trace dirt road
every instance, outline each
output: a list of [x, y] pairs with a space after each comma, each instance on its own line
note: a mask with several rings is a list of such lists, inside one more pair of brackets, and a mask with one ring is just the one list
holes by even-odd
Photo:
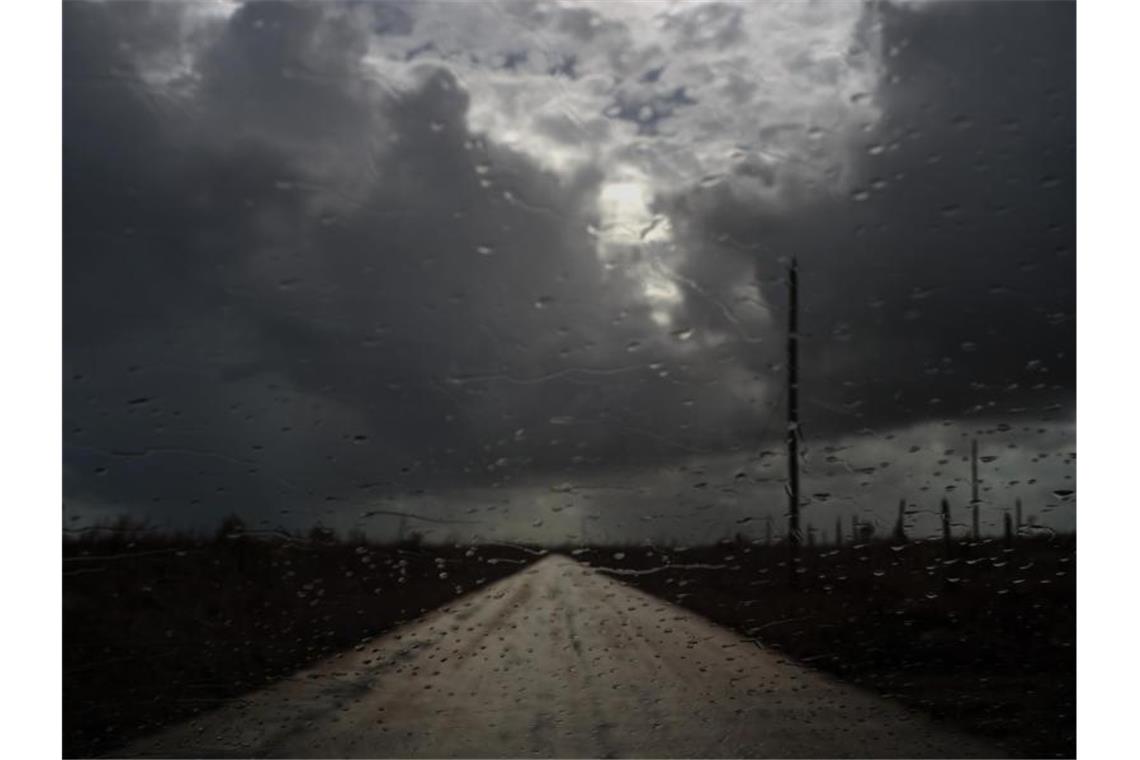
[[121, 750], [120, 756], [279, 757], [998, 757], [999, 751], [979, 740], [937, 726], [917, 713], [792, 663], [684, 610], [621, 584], [563, 556], [551, 556], [519, 573], [406, 626], [190, 722], [173, 727]]

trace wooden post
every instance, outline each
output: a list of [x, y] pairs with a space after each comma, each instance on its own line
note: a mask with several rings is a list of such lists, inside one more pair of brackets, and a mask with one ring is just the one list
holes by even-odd
[[1016, 535], [1020, 537], [1023, 524], [1022, 519], [1022, 502], [1020, 498], [1017, 498], [1015, 503], [1016, 505], [1016, 517], [1015, 521]]
[[841, 547], [843, 543], [842, 526], [841, 522], [841, 518], [837, 515], [835, 526], [835, 547]]
[[1004, 542], [1006, 548], [1011, 548], [1013, 544], [1013, 529], [1011, 517], [1008, 510], [1003, 513], [1004, 533]]
[[798, 458], [799, 425], [798, 406], [798, 272], [797, 261], [793, 256], [788, 272], [787, 358], [787, 427], [786, 431], [789, 511], [788, 522], [789, 566], [791, 585], [796, 586], [798, 579], [798, 570], [797, 566], [800, 537], [799, 517], [800, 493]]

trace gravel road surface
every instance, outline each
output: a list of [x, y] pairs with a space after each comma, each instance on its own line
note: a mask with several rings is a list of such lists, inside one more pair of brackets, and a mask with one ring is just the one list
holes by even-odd
[[937, 725], [918, 713], [794, 663], [692, 613], [624, 585], [566, 557], [555, 555], [420, 619], [186, 723], [167, 728], [115, 754], [133, 757], [838, 757], [999, 757], [1002, 753], [980, 740]]

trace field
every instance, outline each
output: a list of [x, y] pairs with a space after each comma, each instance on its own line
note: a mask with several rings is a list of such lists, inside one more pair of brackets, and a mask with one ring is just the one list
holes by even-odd
[[281, 534], [265, 536], [223, 529], [213, 538], [148, 534], [126, 524], [100, 532], [88, 532], [64, 542], [63, 718], [65, 757], [90, 756], [110, 750], [157, 727], [177, 721], [290, 674], [315, 660], [358, 646], [360, 642], [506, 575], [535, 558], [528, 550], [506, 546], [450, 547], [421, 545], [414, 540], [391, 546], [338, 538], [318, 531], [303, 538]]
[[620, 547], [570, 551], [578, 560], [605, 569], [612, 576], [699, 613], [757, 643], [776, 648], [796, 660], [914, 706], [962, 728], [994, 739], [1014, 757], [1075, 757], [1076, 632], [1075, 535], [1020, 540], [1011, 546], [1000, 540], [896, 543], [887, 541], [835, 547], [802, 547], [795, 590], [791, 588], [788, 548], [737, 543], [679, 549]]

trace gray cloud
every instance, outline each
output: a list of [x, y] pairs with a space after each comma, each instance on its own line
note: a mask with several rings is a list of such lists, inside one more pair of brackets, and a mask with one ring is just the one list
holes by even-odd
[[[1075, 163], [1071, 8], [1061, 5], [986, 7], [952, 4], [887, 14], [885, 38], [899, 48], [879, 94], [888, 119], [862, 139], [857, 183], [849, 196], [831, 197], [765, 216], [725, 185], [690, 190], [673, 199], [672, 210], [700, 255], [688, 259], [685, 274], [694, 280], [728, 283], [732, 261], [753, 263], [773, 302], [782, 298], [782, 257], [799, 256], [805, 303], [805, 391], [824, 403], [813, 411], [816, 426], [834, 430], [858, 423], [826, 413], [829, 408], [853, 407], [850, 416], [872, 426], [967, 415], [981, 418], [1028, 413], [1070, 415], [1075, 377]], [[1013, 47], [1003, 31], [1014, 23], [1034, 29]], [[707, 319], [717, 319], [716, 310], [703, 309]]]
[[[358, 516], [364, 504], [404, 499], [427, 514], [462, 514], [461, 504], [504, 488], [518, 496], [550, 480], [611, 480], [609, 472], [649, 494], [665, 494], [668, 469], [697, 455], [735, 463], [780, 436], [782, 255], [801, 258], [805, 305], [805, 430], [813, 443], [953, 419], [957, 425], [1023, 420], [1063, 425], [1073, 417], [1075, 295], [1072, 12], [1063, 5], [869, 8], [854, 31], [856, 43], [875, 21], [885, 56], [879, 90], [856, 98], [853, 114], [877, 113], [866, 127], [831, 137], [796, 122], [788, 107], [756, 106], [770, 115], [726, 173], [678, 181], [675, 145], [693, 146], [685, 123], [720, 106], [686, 89], [672, 62], [648, 78], [654, 60], [668, 58], [656, 38], [621, 58], [637, 25], [543, 3], [508, 9], [527, 29], [547, 29], [583, 47], [562, 116], [526, 108], [550, 76], [546, 57], [562, 58], [541, 34], [511, 66], [490, 71], [435, 53], [431, 4], [245, 4], [230, 15], [211, 15], [191, 5], [66, 4], [64, 30], [65, 495], [74, 503], [142, 509], [172, 523], [208, 521], [231, 509], [276, 520], [287, 514]], [[662, 40], [674, 35], [680, 68], [691, 73], [748, 35], [744, 10], [727, 5], [692, 10], [721, 20], [697, 27], [688, 16], [666, 20]], [[815, 83], [831, 86], [842, 79], [838, 59], [800, 54], [790, 64]], [[833, 181], [818, 173], [818, 155], [767, 154], [814, 141], [845, 165]], [[525, 506], [486, 529], [503, 537], [533, 534]], [[590, 101], [588, 80], [608, 64], [625, 77], [613, 90]], [[584, 151], [572, 162], [543, 157], [544, 138]], [[726, 93], [752, 94], [750, 77], [713, 76]], [[637, 177], [620, 180], [614, 163], [644, 154]], [[499, 119], [511, 106], [523, 137], [512, 142]], [[649, 220], [654, 229], [614, 232], [613, 219]]]

